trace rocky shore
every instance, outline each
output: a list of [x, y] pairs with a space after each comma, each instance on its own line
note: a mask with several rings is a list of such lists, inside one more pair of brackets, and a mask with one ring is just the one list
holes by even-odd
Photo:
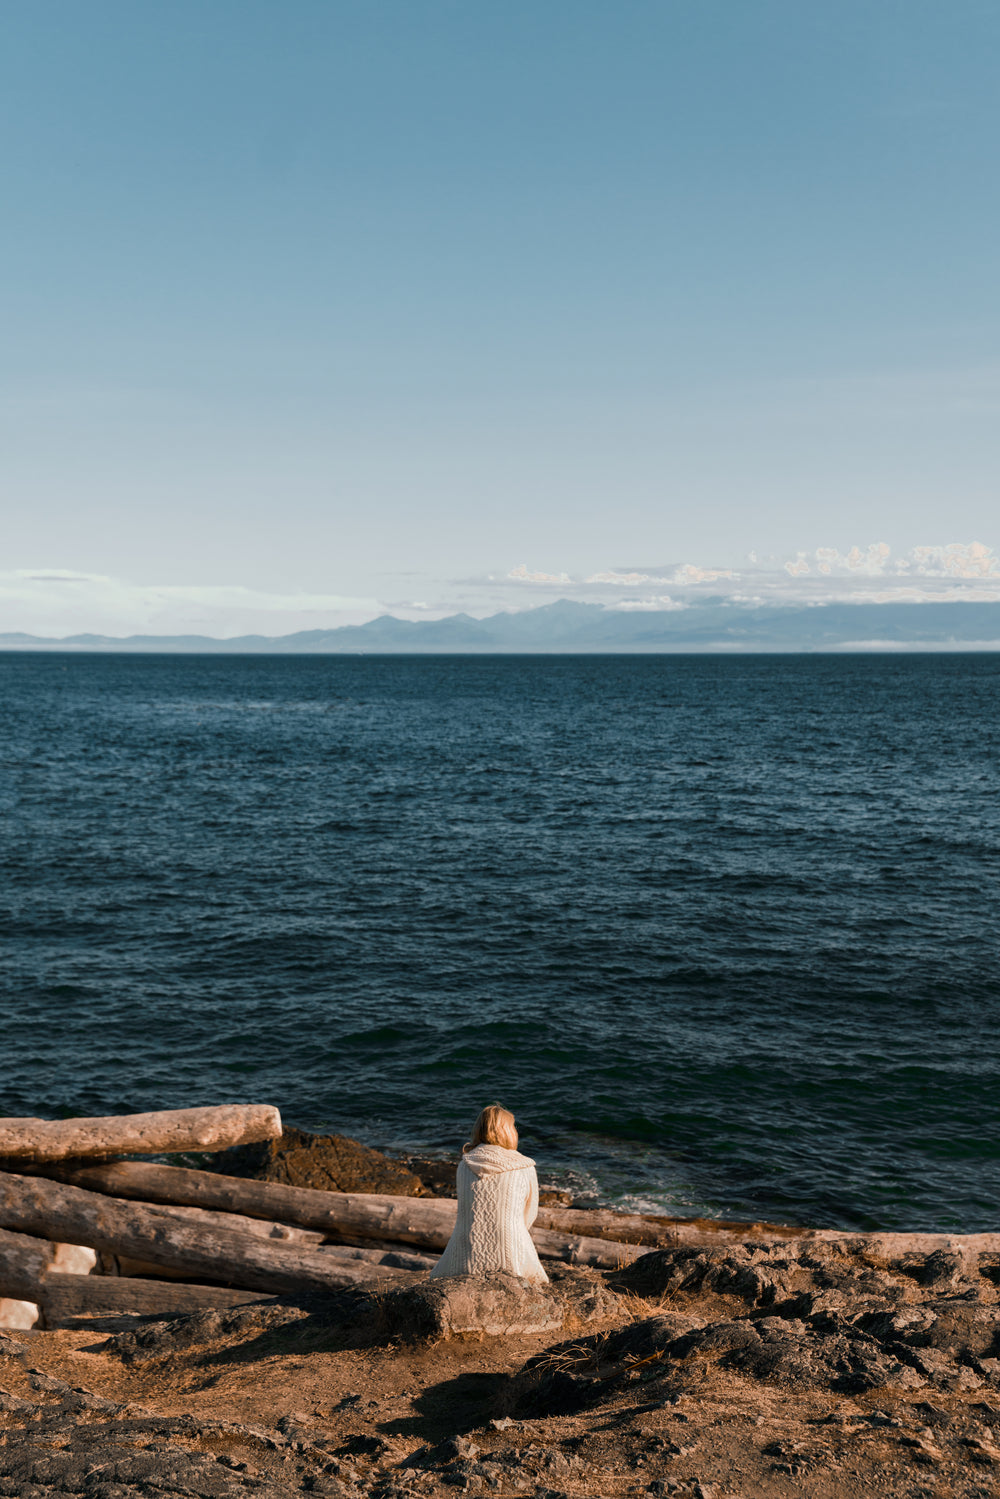
[[[288, 1294], [165, 1320], [141, 1316], [80, 1316], [64, 1327], [0, 1334], [0, 1494], [36, 1499], [136, 1499], [141, 1496], [317, 1495], [338, 1499], [436, 1499], [463, 1493], [546, 1499], [611, 1499], [671, 1495], [718, 1499], [760, 1496], [996, 1496], [1000, 1491], [1000, 1250], [990, 1239], [795, 1235], [766, 1239], [749, 1229], [720, 1231], [715, 1242], [655, 1248], [618, 1267], [588, 1268], [551, 1262], [549, 1287], [535, 1290], [504, 1276], [358, 1285], [324, 1294]], [[311, 1148], [300, 1141], [285, 1152], [271, 1141], [253, 1171], [293, 1170], [277, 1158]], [[427, 1192], [417, 1169], [388, 1163], [416, 1180], [415, 1198]]]

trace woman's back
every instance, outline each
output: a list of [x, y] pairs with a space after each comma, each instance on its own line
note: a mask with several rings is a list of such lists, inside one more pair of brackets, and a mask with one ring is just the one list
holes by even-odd
[[537, 1283], [548, 1280], [528, 1232], [538, 1209], [538, 1189], [534, 1161], [515, 1150], [483, 1142], [462, 1156], [457, 1173], [458, 1210], [455, 1229], [444, 1254], [430, 1275], [480, 1274], [499, 1269]]

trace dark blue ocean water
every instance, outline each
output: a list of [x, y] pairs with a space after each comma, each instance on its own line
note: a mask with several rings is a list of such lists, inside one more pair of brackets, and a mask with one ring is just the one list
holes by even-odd
[[999, 657], [168, 657], [0, 655], [3, 847], [0, 1113], [102, 1113], [231, 1100], [276, 1102], [289, 1121], [394, 1147], [455, 1148], [482, 1103], [498, 1098], [514, 1108], [543, 1175], [616, 1202], [834, 1226], [1000, 1228], [1000, 806]]

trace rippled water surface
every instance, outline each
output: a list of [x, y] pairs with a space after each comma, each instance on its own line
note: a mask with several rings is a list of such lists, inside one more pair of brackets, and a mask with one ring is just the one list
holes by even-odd
[[998, 657], [227, 658], [0, 655], [4, 850], [0, 1113], [101, 1113], [241, 1099], [279, 1103], [289, 1121], [396, 1147], [453, 1148], [481, 1104], [498, 1097], [514, 1108], [543, 1174], [612, 1199], [678, 1210], [850, 1226], [1000, 1228]]

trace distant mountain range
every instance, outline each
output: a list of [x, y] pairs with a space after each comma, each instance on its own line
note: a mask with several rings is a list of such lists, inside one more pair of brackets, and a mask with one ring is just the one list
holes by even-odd
[[16, 633], [0, 634], [0, 649], [123, 652], [258, 653], [561, 653], [733, 651], [801, 651], [904, 646], [959, 650], [973, 645], [1000, 650], [1000, 602], [868, 603], [801, 606], [756, 606], [708, 598], [696, 605], [670, 610], [627, 610], [565, 600], [517, 613], [499, 613], [481, 620], [462, 613], [434, 621], [405, 621], [386, 614], [364, 624], [272, 637], [253, 635], [224, 639], [195, 635], [118, 637], [84, 634], [58, 639]]

